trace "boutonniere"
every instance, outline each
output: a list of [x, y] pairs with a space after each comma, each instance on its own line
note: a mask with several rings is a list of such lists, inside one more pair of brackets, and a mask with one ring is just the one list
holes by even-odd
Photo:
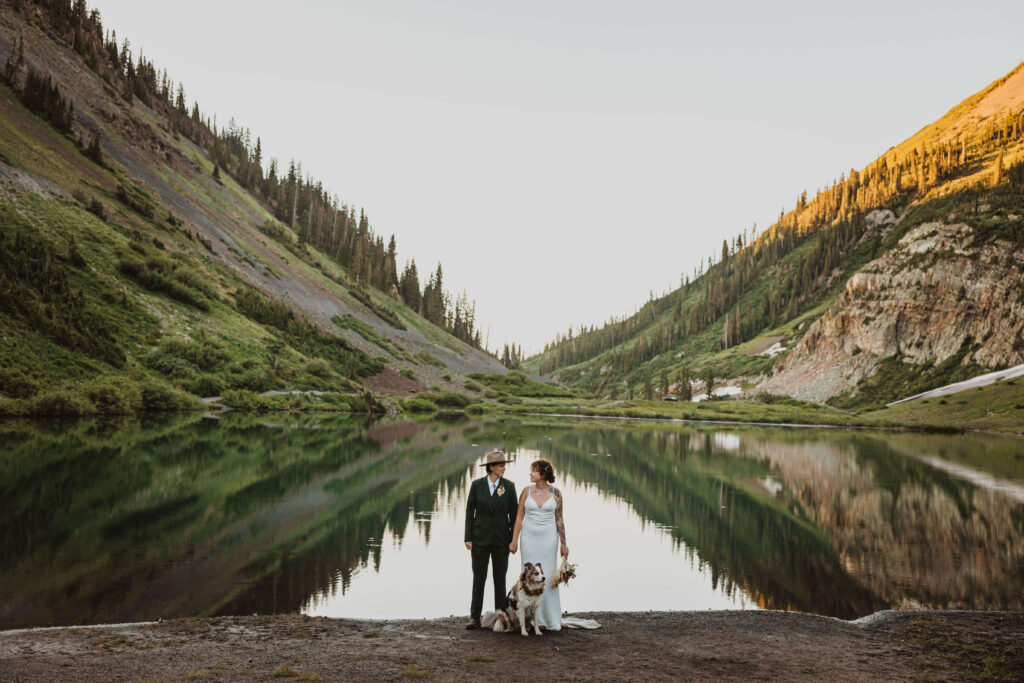
[[501, 484], [496, 490], [497, 495], [501, 496], [502, 495], [503, 495], [505, 489], [503, 484]]

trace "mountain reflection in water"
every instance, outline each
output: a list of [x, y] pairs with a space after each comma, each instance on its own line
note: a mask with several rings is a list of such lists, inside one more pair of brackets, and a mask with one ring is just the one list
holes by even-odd
[[[145, 620], [165, 617], [297, 612], [314, 602], [360, 590], [354, 578], [403, 559], [403, 539], [416, 537], [431, 571], [468, 560], [455, 551], [462, 537], [431, 543], [435, 527], [452, 536], [459, 532], [467, 482], [483, 473], [475, 463], [492, 446], [549, 458], [568, 481], [601, 494], [594, 500], [628, 506], [649, 530], [672, 540], [657, 563], [667, 567], [682, 552], [708, 577], [711, 592], [742, 593], [757, 606], [854, 618], [882, 608], [1024, 609], [1024, 507], [1013, 496], [954, 475], [962, 467], [1017, 487], [1024, 482], [1023, 444], [1017, 439], [767, 428], [540, 419], [375, 422], [354, 416], [228, 414], [218, 419], [187, 417], [61, 423], [22, 421], [0, 422], [0, 544], [0, 628]], [[591, 530], [584, 510], [567, 508], [567, 522], [608, 536], [608, 558], [615, 558], [616, 534], [636, 533], [626, 527]], [[419, 613], [413, 596], [405, 616], [440, 616]], [[455, 613], [468, 596], [451, 598]], [[956, 467], [935, 467], [934, 458]]]

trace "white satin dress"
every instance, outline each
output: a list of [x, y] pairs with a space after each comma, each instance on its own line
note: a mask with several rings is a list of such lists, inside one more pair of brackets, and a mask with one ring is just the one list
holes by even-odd
[[558, 569], [558, 548], [559, 542], [555, 518], [557, 503], [553, 494], [539, 507], [533, 496], [528, 493], [524, 504], [525, 510], [524, 519], [520, 537], [521, 569], [528, 562], [535, 564], [540, 563], [545, 576], [545, 588], [537, 613], [538, 622], [543, 629], [556, 632], [561, 629], [561, 608], [558, 588], [552, 588], [551, 583]]

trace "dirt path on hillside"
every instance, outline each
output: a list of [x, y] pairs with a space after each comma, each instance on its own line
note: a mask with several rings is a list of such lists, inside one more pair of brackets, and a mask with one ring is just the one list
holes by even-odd
[[80, 628], [35, 629], [0, 633], [0, 681], [132, 681], [145, 680], [266, 681], [296, 679], [330, 681], [375, 680], [588, 680], [778, 680], [797, 681], [958, 680], [981, 677], [1009, 680], [1024, 680], [1024, 613], [972, 612], [882, 612], [854, 623], [799, 613], [739, 611], [700, 612], [598, 613], [576, 615], [598, 619], [603, 628], [593, 631], [566, 630], [537, 637], [464, 630], [462, 618], [380, 621], [316, 618], [296, 615], [173, 620], [162, 623]]
[[776, 344], [782, 342], [786, 339], [786, 335], [777, 335], [775, 336], [767, 337], [755, 344], [751, 344], [748, 348], [744, 349], [743, 353], [748, 356], [756, 356], [766, 351]]

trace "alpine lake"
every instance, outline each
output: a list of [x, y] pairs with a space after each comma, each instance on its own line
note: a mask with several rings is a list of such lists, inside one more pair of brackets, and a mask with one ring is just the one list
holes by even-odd
[[[593, 611], [744, 609], [793, 610], [853, 620], [882, 609], [1024, 610], [1024, 440], [1010, 437], [677, 422], [515, 417], [478, 419], [375, 420], [355, 415], [226, 413], [106, 420], [0, 421], [0, 629], [139, 621], [198, 616], [295, 613], [354, 618], [426, 618], [469, 614], [471, 561], [463, 542], [466, 494], [486, 452], [499, 447], [515, 457], [505, 473], [521, 493], [533, 459], [550, 459], [564, 497], [567, 540], [577, 575], [561, 592], [562, 608], [571, 614]], [[509, 586], [519, 570], [518, 556], [509, 558]], [[489, 581], [483, 609], [492, 609]]]

